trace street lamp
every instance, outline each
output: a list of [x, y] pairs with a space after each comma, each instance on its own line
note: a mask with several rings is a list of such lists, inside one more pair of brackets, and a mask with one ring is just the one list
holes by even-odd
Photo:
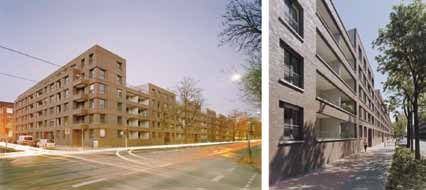
[[231, 76], [231, 81], [233, 82], [237, 82], [241, 81], [242, 77], [242, 75], [238, 73], [236, 73]]
[[252, 159], [252, 153], [250, 141], [250, 134], [252, 130], [252, 123], [249, 119], [247, 128], [247, 133], [245, 134], [247, 134], [248, 150], [249, 158], [251, 162]]

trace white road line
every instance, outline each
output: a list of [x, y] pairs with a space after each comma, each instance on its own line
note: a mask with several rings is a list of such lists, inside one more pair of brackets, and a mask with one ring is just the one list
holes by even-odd
[[244, 190], [248, 190], [252, 184], [257, 175], [257, 173], [256, 173], [252, 175], [243, 189]]
[[229, 172], [233, 172], [236, 168], [237, 167], [233, 167], [226, 170]]
[[217, 176], [210, 181], [217, 182], [218, 182], [223, 178], [225, 177], [223, 175], [219, 175]]
[[103, 178], [99, 178], [101, 179], [90, 180], [92, 181], [83, 182], [78, 184], [72, 185], [73, 188], [77, 188], [83, 186], [95, 183], [102, 181], [104, 181], [107, 179]]

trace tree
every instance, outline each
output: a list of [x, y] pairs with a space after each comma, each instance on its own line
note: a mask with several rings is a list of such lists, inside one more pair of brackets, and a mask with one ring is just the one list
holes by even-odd
[[[387, 80], [384, 84], [384, 90], [389, 91], [393, 93], [389, 98], [387, 102], [389, 110], [390, 112], [394, 111], [399, 115], [397, 108], [400, 107], [403, 109], [406, 118], [407, 136], [407, 142], [406, 146], [412, 150], [413, 150], [413, 134], [412, 117], [413, 113], [412, 104], [412, 99], [411, 97], [413, 93], [412, 84], [408, 77], [404, 75], [400, 75], [399, 73], [394, 73], [388, 76]], [[378, 69], [383, 72], [385, 72], [380, 68]]]
[[375, 58], [379, 64], [379, 69], [384, 73], [388, 73], [389, 76], [404, 76], [412, 82], [413, 93], [412, 94], [412, 103], [414, 125], [415, 147], [415, 155], [416, 159], [420, 159], [419, 126], [419, 98], [425, 89], [426, 69], [424, 61], [426, 60], [426, 10], [425, 5], [419, 0], [414, 0], [414, 2], [406, 5], [402, 4], [393, 7], [393, 10], [390, 15], [390, 21], [384, 28], [379, 30], [379, 36], [372, 44], [383, 53]]
[[229, 43], [238, 47], [238, 50], [244, 50], [250, 53], [259, 53], [261, 50], [261, 0], [231, 0], [227, 6], [225, 15], [223, 17], [223, 31], [219, 34], [222, 38], [221, 41], [221, 45]]
[[185, 135], [185, 140], [187, 141], [191, 130], [197, 127], [197, 122], [199, 122], [199, 118], [201, 114], [201, 109], [204, 104], [205, 100], [202, 94], [203, 90], [197, 86], [198, 82], [192, 78], [188, 77], [184, 77], [181, 81], [178, 82], [177, 87], [177, 94], [179, 99], [178, 108], [178, 113], [181, 117], [180, 125], [183, 127]]
[[241, 87], [246, 99], [251, 102], [256, 106], [260, 105], [261, 99], [261, 19], [261, 0], [231, 0], [227, 6], [225, 15], [223, 17], [223, 23], [222, 21], [223, 30], [219, 35], [221, 38], [220, 45], [229, 44], [236, 46], [239, 51], [244, 51], [247, 56], [249, 57], [247, 66], [245, 66], [245, 73], [242, 78]]
[[[405, 136], [406, 132], [404, 129], [406, 127], [407, 119], [404, 117], [397, 116], [398, 118], [398, 120], [393, 123], [392, 126], [394, 134], [394, 137], [397, 139], [399, 139]], [[407, 142], [408, 144], [408, 141]]]

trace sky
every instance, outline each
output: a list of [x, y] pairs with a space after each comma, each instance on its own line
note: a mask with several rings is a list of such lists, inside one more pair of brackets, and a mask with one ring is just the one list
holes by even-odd
[[[5, 0], [0, 2], [0, 45], [16, 49], [61, 65], [65, 64], [92, 46], [97, 44], [119, 55], [127, 60], [127, 85], [138, 85], [150, 82], [168, 89], [175, 89], [178, 82], [184, 77], [191, 77], [199, 81], [198, 85], [204, 90], [204, 96], [207, 100], [206, 106], [226, 115], [233, 109], [256, 112], [253, 108], [242, 101], [241, 93], [237, 84], [230, 79], [233, 74], [242, 72], [242, 65], [246, 59], [242, 53], [229, 46], [219, 46], [219, 39], [218, 34], [221, 30], [221, 17], [225, 12], [227, 0], [174, 0], [137, 1], [133, 0], [105, 1], [98, 0], [90, 1], [78, 0], [68, 1], [64, 0], [46, 1]], [[0, 49], [0, 72], [21, 76], [40, 81], [58, 68], [20, 55]], [[35, 83], [7, 77], [0, 75], [0, 101], [14, 101], [16, 97]]]

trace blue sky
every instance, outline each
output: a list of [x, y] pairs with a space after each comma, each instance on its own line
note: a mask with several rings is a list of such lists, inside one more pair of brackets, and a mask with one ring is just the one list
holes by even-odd
[[[46, 59], [55, 63], [63, 65], [93, 45], [98, 44], [118, 54], [127, 60], [127, 85], [137, 85], [150, 82], [163, 87], [173, 89], [179, 80], [186, 76], [199, 80], [199, 86], [204, 89], [204, 94], [207, 100], [207, 106], [225, 114], [233, 109], [237, 108], [243, 111], [251, 108], [240, 100], [241, 94], [238, 86], [230, 81], [231, 75], [236, 72], [241, 72], [241, 65], [245, 60], [244, 56], [230, 47], [218, 47], [219, 40], [218, 35], [221, 29], [221, 16], [225, 13], [226, 0], [218, 0], [202, 1], [198, 0], [172, 1], [166, 0], [144, 1], [127, 0], [113, 1], [85, 1], [81, 0], [71, 1], [60, 0], [42, 1], [6, 0], [0, 2], [0, 20], [2, 24], [0, 32], [0, 45], [11, 47]], [[39, 80], [45, 77], [56, 69], [55, 67], [0, 49], [0, 71], [33, 79]], [[0, 101], [13, 101], [15, 97], [33, 85], [31, 82], [0, 76], [0, 82], [2, 86], [0, 92]]]
[[389, 15], [392, 9], [392, 6], [397, 5], [402, 1], [400, 0], [358, 0], [354, 1], [340, 0], [335, 0], [334, 3], [339, 14], [345, 25], [346, 29], [357, 28], [363, 42], [364, 48], [367, 53], [368, 59], [372, 67], [375, 72], [375, 88], [381, 89], [382, 95], [386, 96], [386, 93], [383, 93], [383, 87], [382, 82], [386, 80], [386, 76], [382, 75], [381, 73], [377, 72], [377, 63], [374, 57], [379, 54], [377, 50], [372, 48], [372, 43], [378, 36], [378, 32], [379, 28], [383, 28], [389, 21]]

